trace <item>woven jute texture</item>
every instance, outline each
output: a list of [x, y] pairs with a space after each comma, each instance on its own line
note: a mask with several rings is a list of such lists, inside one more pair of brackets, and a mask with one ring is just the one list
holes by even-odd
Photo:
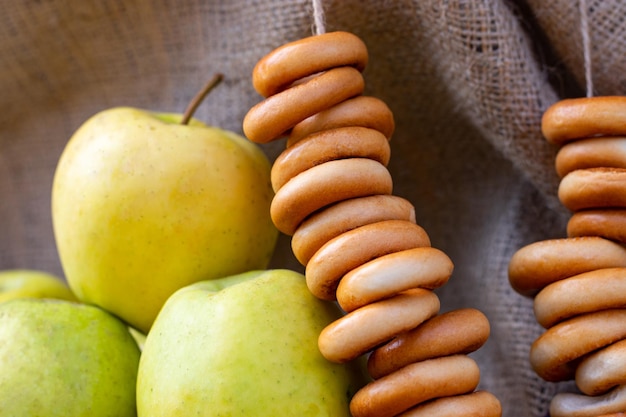
[[[481, 367], [481, 385], [501, 398], [505, 416], [545, 416], [552, 395], [565, 387], [541, 381], [527, 363], [530, 345], [542, 331], [533, 318], [532, 301], [517, 294], [509, 286], [507, 274], [508, 260], [518, 248], [535, 241], [564, 236], [568, 215], [556, 198], [558, 179], [553, 169], [555, 150], [541, 137], [540, 120], [543, 111], [558, 99], [585, 95], [585, 66], [578, 1], [567, 0], [396, 0], [323, 0], [326, 31], [343, 30], [358, 34], [368, 46], [371, 59], [364, 73], [368, 93], [384, 100], [394, 112], [397, 126], [393, 139], [390, 168], [394, 181], [394, 193], [410, 200], [416, 207], [418, 223], [428, 232], [434, 246], [446, 251], [456, 266], [450, 282], [439, 291], [443, 311], [464, 307], [477, 307], [489, 317], [492, 335], [486, 345], [473, 355]], [[59, 156], [72, 133], [89, 116], [108, 107], [126, 105], [162, 111], [182, 112], [198, 88], [216, 72], [225, 73], [225, 80], [196, 112], [197, 119], [242, 133], [242, 118], [260, 98], [251, 85], [251, 71], [257, 60], [280, 44], [311, 35], [313, 19], [310, 1], [254, 0], [184, 0], [173, 2], [153, 0], [105, 1], [32, 0], [19, 2], [3, 0], [0, 15], [0, 268], [34, 268], [63, 275], [52, 233], [50, 203], [52, 178]], [[616, 0], [587, 0], [594, 95], [617, 95], [626, 93], [626, 3]], [[272, 266], [303, 270], [291, 254], [288, 237], [282, 236]], [[262, 146], [272, 160], [282, 149], [283, 143]]]

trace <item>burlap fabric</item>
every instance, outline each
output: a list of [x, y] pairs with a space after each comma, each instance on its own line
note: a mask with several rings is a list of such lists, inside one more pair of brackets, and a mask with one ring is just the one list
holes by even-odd
[[[427, 230], [435, 246], [445, 251], [456, 264], [452, 280], [439, 293], [444, 311], [461, 307], [477, 307], [488, 315], [493, 329], [489, 343], [474, 355], [482, 369], [481, 386], [501, 398], [506, 416], [545, 416], [550, 397], [564, 387], [546, 383], [536, 378], [528, 363], [529, 344], [542, 332], [532, 316], [532, 302], [511, 291], [507, 277], [508, 260], [517, 249], [530, 242], [563, 235], [568, 214], [555, 199], [558, 181], [553, 168], [554, 151], [540, 135], [540, 114], [559, 98], [584, 95], [584, 67], [578, 3], [572, 0], [448, 0], [381, 1], [377, 0], [324, 0], [326, 30], [348, 30], [360, 36], [370, 48], [370, 62], [365, 72], [367, 93], [385, 100], [395, 113], [397, 129], [392, 141], [391, 169], [397, 193], [416, 204], [418, 222]], [[201, 120], [240, 132], [244, 113], [260, 100], [249, 80], [255, 61], [280, 44], [312, 34], [311, 1], [189, 0], [166, 2], [145, 0], [117, 1], [93, 0], [84, 1], [54, 0], [13, 2], [1, 1], [0, 30], [0, 268], [37, 268], [63, 275], [53, 240], [50, 211], [50, 191], [55, 164], [69, 136], [87, 117], [104, 108], [126, 105], [166, 111], [182, 111], [196, 90], [215, 72], [224, 72], [226, 80], [195, 113]], [[594, 93], [600, 95], [624, 94], [626, 87], [626, 4], [617, 0], [587, 0]], [[302, 270], [291, 254], [287, 237], [282, 237], [272, 266]], [[264, 145], [267, 155], [274, 159], [284, 144]]]

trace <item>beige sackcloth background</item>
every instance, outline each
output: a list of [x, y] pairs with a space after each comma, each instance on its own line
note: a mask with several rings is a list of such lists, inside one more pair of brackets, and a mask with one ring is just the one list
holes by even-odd
[[[391, 169], [396, 194], [410, 199], [416, 207], [418, 223], [429, 233], [433, 245], [445, 251], [456, 265], [451, 281], [439, 293], [444, 311], [462, 307], [477, 307], [489, 317], [492, 329], [490, 341], [474, 355], [481, 368], [481, 387], [498, 395], [506, 416], [546, 416], [549, 399], [565, 386], [546, 383], [537, 378], [528, 365], [529, 346], [541, 331], [533, 317], [531, 301], [510, 290], [506, 269], [511, 255], [524, 244], [552, 237], [563, 237], [568, 214], [556, 199], [557, 178], [553, 166], [555, 151], [540, 135], [541, 112], [561, 98], [585, 96], [585, 65], [579, 8], [577, 0], [397, 0], [323, 0], [326, 31], [345, 30], [359, 35], [368, 45], [371, 59], [364, 73], [368, 94], [382, 98], [395, 113], [397, 128], [392, 141]], [[1, 0], [0, 23], [0, 268], [35, 268], [62, 275], [52, 233], [50, 209], [51, 183], [57, 160], [72, 132], [89, 116], [110, 106], [127, 105], [162, 111], [183, 111], [191, 97], [215, 72], [225, 73], [225, 80], [196, 112], [198, 119], [241, 133], [242, 120], [249, 108], [261, 99], [251, 86], [251, 70], [258, 59], [281, 44], [312, 34], [311, 0], [185, 0], [173, 2], [150, 0], [33, 0], [19, 1]], [[626, 3], [615, 0], [587, 0], [591, 71], [595, 96], [626, 93]], [[272, 266], [301, 269], [290, 253], [289, 240], [282, 236]], [[262, 147], [273, 160], [283, 147], [281, 143]]]

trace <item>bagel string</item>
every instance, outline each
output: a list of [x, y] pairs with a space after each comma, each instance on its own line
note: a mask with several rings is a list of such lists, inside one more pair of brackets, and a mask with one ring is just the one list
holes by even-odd
[[593, 97], [593, 92], [592, 63], [591, 56], [591, 44], [588, 17], [588, 8], [586, 0], [579, 0], [579, 8], [581, 28], [581, 36], [583, 48], [583, 54], [587, 97]]
[[325, 33], [325, 15], [323, 7], [322, 0], [312, 0], [313, 18], [314, 23], [313, 32], [314, 35], [320, 35]]
[[[244, 133], [252, 142], [265, 143], [286, 137], [285, 148], [272, 165], [272, 184], [275, 194], [270, 210], [274, 223], [281, 232], [292, 237], [292, 251], [304, 268], [307, 285], [316, 297], [338, 303], [345, 312], [344, 316], [327, 326], [319, 336], [319, 350], [328, 360], [343, 363], [368, 355], [368, 370], [372, 381], [355, 394], [349, 405], [353, 417], [480, 415], [486, 417], [501, 417], [501, 404], [493, 394], [478, 388], [480, 374], [477, 364], [468, 355], [481, 347], [489, 336], [489, 323], [484, 314], [475, 309], [463, 309], [440, 314], [440, 302], [433, 290], [446, 284], [453, 271], [453, 263], [444, 252], [432, 247], [428, 234], [416, 223], [414, 206], [408, 201], [393, 194], [391, 177], [387, 168], [389, 160], [389, 142], [395, 126], [392, 112], [382, 100], [363, 95], [364, 83], [361, 74], [368, 60], [367, 50], [361, 39], [348, 32], [328, 32], [283, 45], [263, 57], [253, 69], [253, 86], [265, 98], [246, 114], [243, 125]], [[340, 72], [345, 77], [340, 83], [333, 81]]]
[[530, 363], [536, 373], [546, 381], [557, 382], [573, 380], [579, 392], [555, 394], [550, 404], [550, 417], [596, 417], [622, 414], [626, 409], [626, 200], [626, 161], [621, 150], [622, 136], [626, 135], [626, 97], [606, 96], [562, 100], [548, 108], [542, 118], [542, 132], [546, 140], [559, 146], [554, 167], [561, 180], [558, 189], [558, 198], [571, 213], [565, 237], [532, 243], [519, 249], [509, 262], [509, 281], [518, 293], [533, 298], [535, 318], [546, 331], [533, 342], [530, 351]]

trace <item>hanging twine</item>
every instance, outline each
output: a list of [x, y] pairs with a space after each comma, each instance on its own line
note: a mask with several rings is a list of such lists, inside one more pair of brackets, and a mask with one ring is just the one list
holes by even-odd
[[325, 33], [325, 20], [323, 7], [322, 0], [312, 0], [313, 12], [314, 25], [313, 26], [313, 34], [320, 35]]
[[581, 27], [581, 31], [583, 47], [584, 63], [585, 71], [586, 89], [587, 97], [593, 97], [592, 65], [591, 58], [591, 45], [588, 21], [588, 8], [585, 0], [579, 0], [579, 4]]

